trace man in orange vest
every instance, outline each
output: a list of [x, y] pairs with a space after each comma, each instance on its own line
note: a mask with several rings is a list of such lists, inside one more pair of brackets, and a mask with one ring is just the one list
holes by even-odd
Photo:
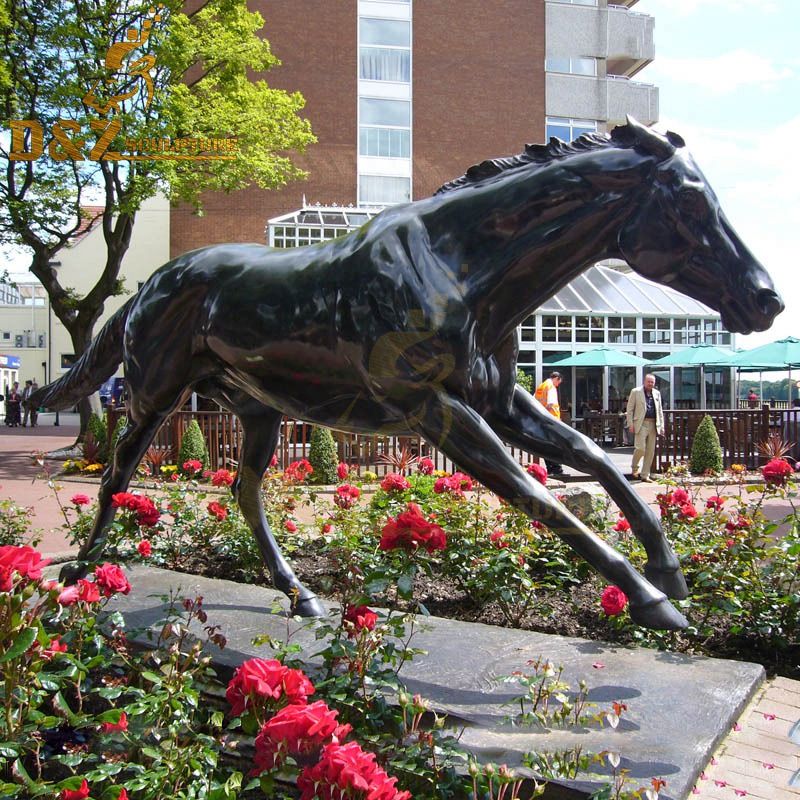
[[[555, 418], [560, 419], [560, 410], [558, 394], [558, 388], [562, 381], [562, 376], [557, 370], [550, 373], [549, 378], [543, 381], [537, 388], [534, 396]], [[545, 459], [545, 464], [549, 475], [559, 476], [564, 474], [561, 463], [552, 462]]]

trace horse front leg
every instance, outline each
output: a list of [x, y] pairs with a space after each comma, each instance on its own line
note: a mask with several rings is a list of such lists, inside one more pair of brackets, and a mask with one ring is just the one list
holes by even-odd
[[554, 418], [527, 392], [516, 385], [510, 412], [505, 413], [497, 412], [490, 416], [489, 423], [499, 436], [509, 444], [531, 453], [561, 462], [595, 477], [608, 493], [630, 523], [634, 534], [644, 547], [648, 558], [645, 568], [645, 577], [674, 600], [688, 597], [688, 589], [677, 558], [665, 536], [658, 519], [653, 511], [632, 488], [624, 476], [600, 447], [582, 434]]
[[255, 537], [264, 560], [269, 570], [274, 586], [289, 597], [293, 613], [305, 617], [325, 616], [326, 610], [316, 596], [300, 582], [284, 557], [273, 535], [266, 517], [261, 496], [261, 485], [263, 477], [277, 444], [282, 414], [264, 406], [261, 414], [237, 412], [243, 428], [243, 438], [242, 453], [232, 491]]
[[536, 481], [510, 456], [504, 444], [474, 409], [447, 395], [437, 395], [436, 400], [429, 403], [415, 427], [428, 441], [436, 444], [449, 458], [490, 489], [533, 519], [540, 520], [610, 582], [620, 587], [629, 598], [631, 618], [637, 623], [655, 629], [684, 629], [687, 625], [686, 619], [670, 604], [665, 595], [639, 574], [625, 558], [585, 526]]

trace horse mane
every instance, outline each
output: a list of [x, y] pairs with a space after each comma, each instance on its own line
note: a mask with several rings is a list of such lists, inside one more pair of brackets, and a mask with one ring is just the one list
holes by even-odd
[[627, 124], [614, 128], [610, 134], [587, 133], [568, 143], [552, 136], [547, 144], [526, 144], [523, 152], [518, 155], [485, 160], [468, 168], [465, 174], [442, 185], [433, 195], [437, 195], [467, 186], [476, 184], [507, 171], [529, 164], [544, 165], [574, 154], [614, 147], [631, 148], [636, 142], [636, 137], [631, 127]]

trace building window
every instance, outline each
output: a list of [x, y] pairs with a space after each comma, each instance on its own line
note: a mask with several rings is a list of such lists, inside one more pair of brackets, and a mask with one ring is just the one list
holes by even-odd
[[598, 0], [556, 0], [554, 1], [569, 4], [589, 6], [598, 6]]
[[615, 316], [608, 318], [608, 331], [607, 342], [614, 344], [635, 344], [637, 340], [636, 331], [636, 317], [619, 317]]
[[570, 142], [577, 138], [584, 133], [597, 133], [597, 121], [568, 118], [554, 117], [546, 117], [546, 136], [548, 141], [552, 136], [566, 142]]
[[549, 72], [562, 73], [589, 76], [597, 76], [597, 59], [592, 57], [548, 57], [545, 61], [545, 70]]
[[374, 98], [359, 98], [359, 153], [366, 156], [410, 158], [410, 103], [406, 101]]
[[410, 25], [408, 21], [370, 18], [360, 18], [359, 23], [360, 42], [359, 59], [359, 74], [361, 79], [367, 80], [401, 82], [406, 83], [410, 82]]
[[521, 325], [520, 337], [522, 342], [536, 342], [536, 319], [535, 315], [531, 315]]
[[359, 195], [358, 199], [359, 205], [390, 205], [410, 201], [410, 178], [389, 176], [359, 175]]
[[671, 339], [670, 322], [670, 318], [653, 318], [651, 317], [642, 319], [642, 343], [646, 345], [651, 344], [670, 344]]
[[73, 354], [63, 354], [63, 352], [60, 356], [60, 369], [65, 370], [70, 369], [74, 364], [76, 360], [76, 356]]

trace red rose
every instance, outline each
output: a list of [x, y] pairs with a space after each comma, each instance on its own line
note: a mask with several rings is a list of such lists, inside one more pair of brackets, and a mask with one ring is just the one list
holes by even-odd
[[414, 503], [408, 503], [406, 511], [400, 514], [395, 518], [390, 518], [382, 530], [382, 534], [379, 546], [384, 551], [401, 548], [410, 551], [415, 551], [421, 544], [429, 553], [446, 548], [446, 537], [442, 528], [426, 520], [419, 506]]
[[270, 461], [269, 466], [270, 468], [274, 468], [278, 466], [278, 458], [276, 454], [273, 454], [273, 455]]
[[73, 496], [70, 502], [75, 505], [79, 507], [84, 505], [88, 505], [91, 501], [88, 495], [79, 493], [74, 495]]
[[264, 724], [255, 740], [254, 768], [250, 774], [257, 775], [280, 764], [286, 755], [296, 755], [312, 753], [319, 750], [324, 744], [334, 738], [339, 739], [343, 738], [351, 731], [351, 726], [338, 724], [336, 720], [338, 712], [330, 709], [324, 701], [318, 701], [309, 705], [290, 705], [277, 712], [269, 721]]
[[715, 495], [709, 497], [706, 502], [706, 509], [721, 510], [725, 502], [725, 498], [720, 496]]
[[543, 485], [547, 484], [548, 474], [545, 466], [537, 463], [531, 463], [526, 468], [527, 472]]
[[103, 733], [122, 732], [127, 731], [128, 727], [128, 722], [126, 713], [123, 711], [120, 716], [118, 722], [115, 723], [111, 722], [103, 722], [101, 726]]
[[129, 800], [129, 797], [125, 788], [123, 788], [125, 787], [121, 788], [120, 792], [116, 800]]
[[297, 532], [297, 525], [291, 520], [287, 519], [284, 524], [285, 530], [289, 532]]
[[787, 478], [793, 471], [791, 466], [787, 461], [782, 458], [774, 458], [761, 468], [762, 474], [766, 482], [770, 485], [781, 486], [785, 484]]
[[344, 797], [362, 797], [371, 800], [411, 800], [411, 794], [407, 791], [398, 791], [395, 786], [397, 779], [389, 776], [376, 762], [374, 753], [364, 751], [356, 741], [341, 745], [334, 742], [324, 748], [321, 759], [313, 766], [305, 768], [297, 779], [297, 785], [301, 792], [301, 800], [312, 800], [317, 797], [327, 800]]
[[182, 471], [191, 475], [197, 474], [202, 471], [203, 467], [202, 462], [195, 459], [185, 461], [182, 466]]
[[704, 560], [704, 556], [702, 554], [694, 553], [690, 556], [690, 560], [694, 563], [698, 563], [703, 561]]
[[226, 469], [219, 469], [211, 474], [211, 484], [218, 487], [223, 486], [231, 486], [235, 479], [235, 475]]
[[345, 510], [351, 508], [355, 503], [360, 495], [360, 488], [348, 484], [341, 484], [336, 489], [336, 493], [333, 499], [336, 505]]
[[498, 528], [493, 531], [490, 535], [490, 541], [499, 549], [501, 549], [509, 547], [509, 543], [505, 539], [505, 531]]
[[324, 523], [322, 527], [322, 533], [325, 534], [329, 534], [333, 531], [333, 527], [332, 523], [327, 522], [329, 523]]
[[151, 556], [152, 552], [152, 548], [151, 543], [147, 540], [141, 540], [137, 546], [137, 550], [141, 556], [146, 558]]
[[688, 492], [681, 488], [677, 488], [672, 493], [672, 498], [671, 502], [675, 505], [682, 505], [686, 503], [690, 500]]
[[465, 491], [470, 491], [473, 487], [473, 482], [470, 477], [460, 472], [457, 472], [449, 476], [441, 477], [437, 479], [434, 485], [434, 492], [439, 494], [448, 493], [458, 497], [463, 497]]
[[277, 661], [255, 658], [244, 662], [236, 671], [226, 690], [226, 697], [231, 706], [231, 716], [240, 716], [256, 698], [276, 701], [285, 698], [289, 704], [304, 704], [308, 696], [315, 692], [313, 685], [300, 670], [292, 670]]
[[78, 790], [62, 789], [60, 796], [60, 800], [84, 800], [89, 797], [90, 789], [87, 780], [84, 778]]
[[303, 482], [314, 470], [310, 463], [307, 459], [303, 459], [291, 463], [284, 472], [284, 478], [290, 482]]
[[382, 481], [380, 485], [382, 490], [386, 492], [403, 491], [409, 488], [411, 484], [409, 482], [404, 476], [398, 473], [388, 473]]
[[224, 521], [228, 515], [228, 509], [217, 501], [213, 501], [208, 504], [208, 509], [209, 515], [216, 517], [217, 520]]
[[180, 479], [178, 473], [172, 473], [168, 479], [172, 482], [178, 482]]
[[726, 548], [730, 549], [734, 546], [736, 542], [732, 539], [728, 539], [727, 541], [726, 539]]
[[696, 509], [692, 503], [687, 502], [680, 506], [679, 512], [680, 518], [688, 520], [697, 517], [698, 513]]
[[337, 465], [337, 475], [340, 480], [344, 480], [348, 477], [350, 470], [349, 466], [345, 463], [341, 462]]
[[51, 562], [47, 559], [43, 560], [40, 553], [30, 546], [19, 546], [8, 545], [0, 547], [0, 592], [10, 592], [14, 584], [13, 576], [15, 572], [21, 579], [40, 581], [42, 574], [42, 568]]
[[615, 616], [620, 614], [624, 609], [628, 601], [627, 597], [622, 590], [615, 586], [607, 586], [604, 590], [601, 597], [601, 605], [607, 616]]
[[624, 516], [621, 516], [613, 527], [613, 530], [617, 532], [626, 532], [631, 530], [631, 525]]
[[376, 613], [366, 606], [349, 606], [343, 616], [343, 620], [347, 623], [350, 629], [349, 636], [353, 638], [362, 630], [373, 631], [378, 618]]
[[147, 527], [152, 527], [157, 524], [160, 516], [160, 512], [153, 502], [148, 497], [125, 492], [112, 495], [112, 506], [118, 508], [124, 508], [135, 512], [137, 516], [137, 522], [140, 526]]
[[105, 597], [110, 597], [116, 593], [129, 594], [131, 587], [122, 569], [118, 566], [107, 562], [101, 566], [95, 569], [95, 581]]
[[417, 462], [417, 469], [420, 474], [427, 475], [432, 475], [435, 466], [433, 461], [430, 458], [424, 457]]
[[[41, 655], [44, 660], [49, 661], [57, 654], [60, 653], [67, 652], [68, 647], [65, 643], [61, 641], [60, 636], [54, 636], [50, 641], [50, 642], [42, 652]], [[39, 643], [36, 641], [35, 645]]]
[[[99, 587], [96, 583], [85, 579], [79, 579], [77, 583], [77, 600], [82, 602], [91, 603], [99, 602], [101, 598]], [[68, 605], [67, 603], [63, 603], [64, 605]]]

